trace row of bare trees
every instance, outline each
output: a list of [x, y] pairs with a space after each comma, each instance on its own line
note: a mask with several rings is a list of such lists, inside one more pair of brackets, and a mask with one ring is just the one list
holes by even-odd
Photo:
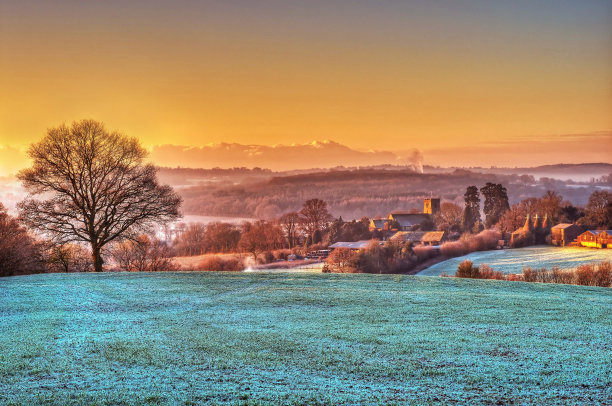
[[327, 208], [327, 203], [319, 199], [308, 199], [303, 205], [302, 209], [298, 212], [288, 212], [275, 221], [260, 220], [253, 222], [246, 222], [239, 226], [227, 223], [216, 222], [206, 225], [197, 223], [188, 225], [175, 239], [172, 246], [176, 256], [192, 256], [210, 253], [245, 252], [252, 254], [255, 260], [264, 252], [286, 248], [291, 249], [304, 245], [308, 246], [321, 242], [324, 234], [328, 231], [329, 223], [332, 217]]

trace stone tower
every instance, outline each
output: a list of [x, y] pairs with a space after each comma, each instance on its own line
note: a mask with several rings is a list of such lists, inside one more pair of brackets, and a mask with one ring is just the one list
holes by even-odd
[[438, 213], [440, 210], [440, 198], [427, 198], [425, 199], [424, 200], [424, 207], [423, 212], [426, 214], [434, 215]]

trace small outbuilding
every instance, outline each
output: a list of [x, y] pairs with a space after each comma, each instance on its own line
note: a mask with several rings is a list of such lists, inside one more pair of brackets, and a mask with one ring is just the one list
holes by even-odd
[[422, 244], [432, 246], [437, 246], [439, 245], [446, 240], [446, 233], [443, 231], [429, 231], [431, 232], [426, 232], [423, 236], [421, 240]]
[[390, 239], [391, 241], [400, 242], [411, 242], [416, 245], [422, 243], [423, 236], [427, 233], [423, 231], [399, 231], [393, 235]]
[[560, 223], [551, 228], [551, 240], [553, 245], [560, 246], [564, 246], [568, 245], [577, 240], [578, 236], [582, 234], [584, 231], [581, 227], [574, 224], [568, 223]]

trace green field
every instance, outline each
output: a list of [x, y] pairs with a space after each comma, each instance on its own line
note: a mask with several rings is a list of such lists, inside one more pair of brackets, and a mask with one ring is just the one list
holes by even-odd
[[514, 273], [518, 274], [522, 273], [523, 266], [529, 266], [533, 268], [540, 268], [544, 267], [550, 269], [554, 266], [558, 266], [562, 268], [573, 268], [588, 263], [606, 261], [612, 261], [612, 249], [596, 249], [579, 247], [532, 246], [534, 247], [475, 252], [463, 256], [450, 259], [432, 266], [420, 272], [420, 276], [438, 276], [444, 273], [454, 275], [458, 266], [463, 260], [468, 259], [478, 266], [486, 263], [494, 269], [506, 274]]
[[81, 404], [200, 404], [204, 403], [343, 404], [436, 404], [604, 404], [612, 400], [612, 289], [591, 287], [406, 276], [386, 276], [357, 274], [201, 273], [146, 274], [47, 274], [0, 279], [0, 404], [76, 403]]

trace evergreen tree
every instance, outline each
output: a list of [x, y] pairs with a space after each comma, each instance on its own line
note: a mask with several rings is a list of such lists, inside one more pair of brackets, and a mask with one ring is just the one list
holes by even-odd
[[486, 217], [485, 222], [486, 228], [489, 228], [497, 224], [502, 215], [510, 208], [506, 188], [501, 184], [488, 183], [479, 190], [485, 198], [484, 207], [484, 213]]
[[466, 191], [464, 197], [465, 205], [462, 218], [462, 226], [465, 231], [472, 231], [476, 222], [480, 222], [480, 200], [478, 188], [475, 186], [469, 186]]
[[341, 216], [339, 218], [333, 221], [330, 226], [328, 235], [329, 243], [330, 244], [340, 241], [340, 240], [342, 236], [342, 227], [344, 223], [344, 222]]

